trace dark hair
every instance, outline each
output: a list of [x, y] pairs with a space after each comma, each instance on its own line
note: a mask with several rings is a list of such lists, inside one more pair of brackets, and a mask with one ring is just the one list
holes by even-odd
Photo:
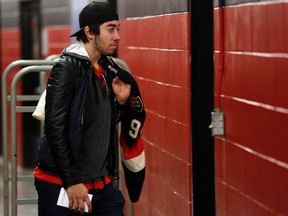
[[[81, 30], [83, 31], [80, 31], [76, 38], [77, 41], [82, 41], [83, 43], [87, 43], [89, 42], [87, 37], [84, 31], [84, 29]], [[102, 24], [95, 24], [97, 25], [93, 25], [89, 26], [90, 33], [96, 35], [100, 35], [100, 25]]]

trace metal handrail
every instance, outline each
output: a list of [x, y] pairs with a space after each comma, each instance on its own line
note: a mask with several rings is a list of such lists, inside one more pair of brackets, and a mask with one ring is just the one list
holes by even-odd
[[33, 204], [37, 203], [37, 199], [18, 199], [17, 196], [17, 142], [17, 134], [16, 129], [17, 131], [16, 122], [16, 111], [17, 113], [16, 106], [16, 85], [20, 78], [26, 74], [33, 72], [42, 72], [49, 71], [52, 69], [52, 65], [48, 65], [50, 66], [28, 66], [22, 69], [17, 73], [16, 74], [12, 81], [11, 86], [11, 210], [12, 216], [17, 216], [17, 205], [20, 204]]
[[7, 116], [7, 99], [11, 99], [7, 95], [7, 83], [6, 85], [8, 73], [9, 74], [15, 67], [21, 66], [38, 65], [54, 65], [57, 61], [57, 59], [49, 59], [45, 60], [17, 60], [8, 65], [4, 71], [3, 71], [1, 83], [2, 89], [2, 134], [3, 156], [3, 182], [4, 186], [3, 190], [3, 206], [4, 216], [8, 216], [9, 214], [9, 186], [8, 165], [8, 145]]

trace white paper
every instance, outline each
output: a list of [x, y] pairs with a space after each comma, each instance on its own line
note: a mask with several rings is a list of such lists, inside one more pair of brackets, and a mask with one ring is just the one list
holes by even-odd
[[[58, 206], [66, 207], [69, 208], [69, 201], [68, 196], [64, 188], [62, 187], [60, 191], [57, 203]], [[86, 202], [84, 202], [84, 211], [88, 213], [88, 207]], [[88, 194], [88, 196], [91, 202], [92, 198], [93, 195], [89, 194]]]

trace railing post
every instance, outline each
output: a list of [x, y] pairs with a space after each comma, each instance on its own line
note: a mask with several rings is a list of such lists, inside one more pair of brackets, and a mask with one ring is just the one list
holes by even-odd
[[4, 71], [3, 71], [1, 83], [2, 91], [2, 134], [3, 156], [3, 206], [3, 210], [4, 216], [9, 216], [9, 178], [8, 173], [9, 169], [8, 164], [8, 133], [7, 126], [8, 128], [7, 114], [8, 116], [7, 109], [7, 83], [6, 85], [8, 75], [14, 68], [18, 66], [39, 65], [54, 65], [57, 60], [55, 59], [53, 60], [19, 60], [15, 61], [8, 65]]
[[17, 163], [17, 137], [16, 116], [16, 86], [19, 79], [26, 74], [32, 72], [38, 72], [51, 70], [52, 66], [29, 66], [22, 69], [17, 73], [16, 74], [12, 81], [11, 86], [11, 157], [12, 155], [11, 162], [11, 210], [12, 216], [17, 216]]

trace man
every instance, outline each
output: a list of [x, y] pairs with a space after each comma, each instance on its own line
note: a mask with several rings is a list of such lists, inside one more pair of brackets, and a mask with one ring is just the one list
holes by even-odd
[[[116, 123], [121, 122], [121, 142], [129, 156], [125, 163], [131, 158], [130, 149], [136, 145], [142, 146], [140, 131], [143, 126], [145, 118], [145, 112], [138, 86], [133, 77], [117, 65], [110, 56], [114, 54], [120, 39], [119, 32], [120, 22], [116, 11], [108, 2], [92, 2], [81, 10], [79, 17], [80, 30], [70, 36], [77, 38], [77, 42], [64, 49], [59, 61], [55, 64], [48, 79], [45, 112], [45, 133], [41, 140], [38, 150], [38, 157], [34, 174], [35, 178], [35, 185], [38, 195], [38, 204], [39, 216], [48, 216], [55, 215], [60, 216], [84, 214], [85, 204], [89, 214], [100, 216], [114, 216], [123, 215], [124, 199], [121, 192], [114, 186], [117, 182], [118, 171], [117, 164], [118, 158], [117, 145], [115, 145], [116, 131]], [[128, 188], [131, 201], [138, 201], [141, 190], [145, 172], [145, 165], [143, 166], [143, 149], [139, 148], [136, 154], [132, 152], [132, 157], [138, 158], [139, 163], [143, 167], [134, 169], [124, 164], [125, 173], [128, 173], [126, 179], [129, 184]], [[57, 205], [61, 186], [65, 189], [68, 196], [68, 209]], [[133, 172], [140, 174], [134, 181]], [[88, 194], [94, 195], [91, 201]]]

